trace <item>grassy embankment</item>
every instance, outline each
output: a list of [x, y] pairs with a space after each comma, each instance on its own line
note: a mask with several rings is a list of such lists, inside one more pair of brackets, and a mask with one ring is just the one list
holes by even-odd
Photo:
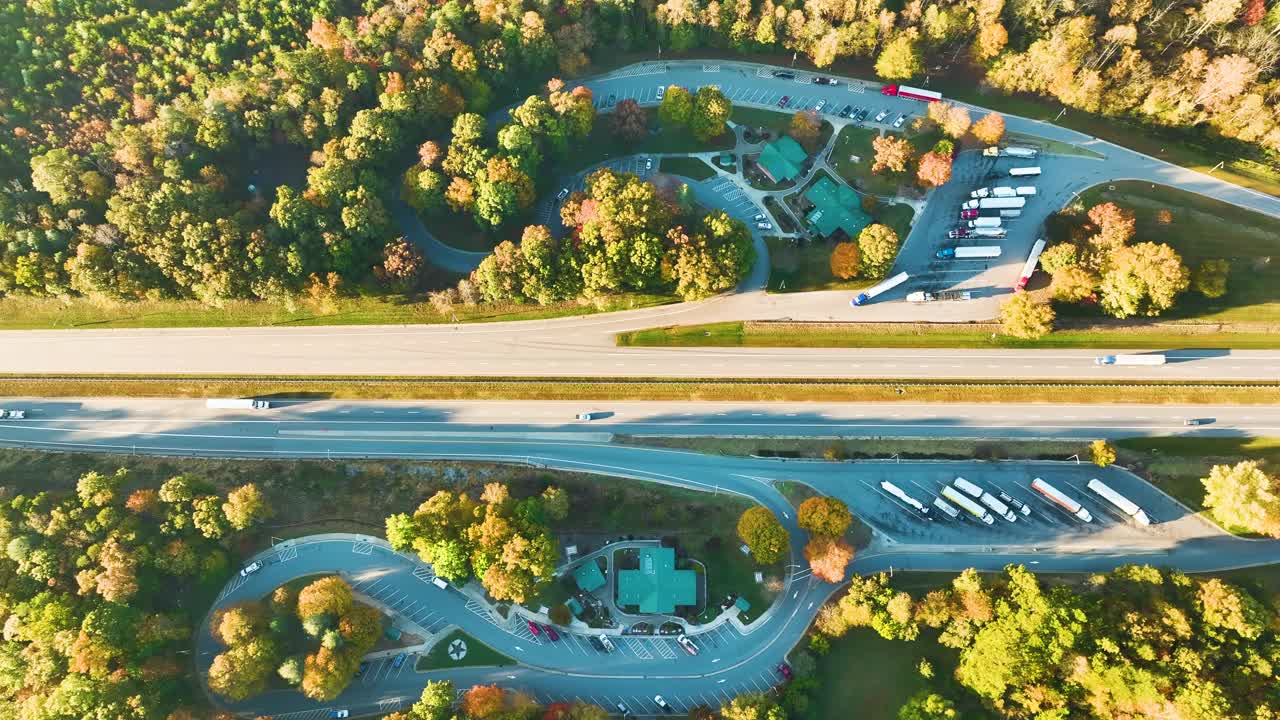
[[381, 378], [374, 377], [264, 378], [175, 377], [135, 379], [118, 376], [61, 376], [0, 378], [0, 395], [58, 397], [94, 396], [169, 397], [255, 397], [267, 399], [504, 400], [720, 400], [727, 401], [994, 402], [1250, 404], [1280, 403], [1280, 384], [1198, 384], [1149, 382], [1141, 385], [1087, 382], [1040, 382], [877, 380], [670, 379], [526, 378]]
[[659, 168], [660, 172], [683, 176], [699, 181], [709, 179], [717, 174], [713, 168], [700, 158], [692, 157], [665, 157], [660, 160]]

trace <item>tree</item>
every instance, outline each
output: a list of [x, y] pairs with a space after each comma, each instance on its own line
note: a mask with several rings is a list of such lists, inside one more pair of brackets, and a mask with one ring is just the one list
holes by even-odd
[[1136, 217], [1132, 212], [1110, 201], [1093, 206], [1087, 213], [1089, 220], [1098, 228], [1098, 232], [1089, 240], [1100, 254], [1109, 254], [1117, 250], [1134, 237], [1136, 230]]
[[974, 54], [977, 60], [984, 61], [994, 58], [999, 55], [1008, 43], [1009, 35], [1007, 29], [998, 21], [981, 24], [974, 46]]
[[923, 59], [914, 30], [900, 34], [885, 45], [875, 63], [876, 72], [879, 77], [889, 80], [905, 80], [920, 74], [924, 68]]
[[648, 112], [640, 106], [636, 100], [628, 98], [620, 101], [614, 109], [611, 120], [611, 127], [614, 134], [625, 142], [632, 143], [638, 142], [646, 137], [648, 133]]
[[814, 576], [827, 582], [838, 583], [843, 581], [847, 567], [854, 557], [854, 549], [841, 538], [825, 535], [815, 535], [805, 546], [804, 555], [809, 564]]
[[817, 112], [810, 110], [805, 110], [792, 114], [788, 134], [811, 154], [818, 150], [818, 143], [821, 135], [822, 121]]
[[1224, 259], [1208, 259], [1201, 262], [1192, 275], [1192, 287], [1206, 298], [1215, 299], [1224, 296], [1227, 290], [1227, 280], [1230, 269], [1230, 263]]
[[303, 620], [319, 616], [340, 617], [350, 610], [353, 604], [352, 590], [344, 580], [337, 576], [326, 576], [310, 583], [298, 593], [297, 604], [297, 616]]
[[292, 686], [298, 686], [302, 681], [304, 669], [303, 658], [297, 655], [286, 658], [277, 670], [277, 674], [286, 682]]
[[1212, 468], [1208, 477], [1201, 480], [1206, 490], [1204, 505], [1220, 523], [1230, 528], [1236, 528], [1280, 538], [1280, 487], [1275, 478], [1269, 477], [1255, 461], [1244, 461], [1233, 466], [1219, 465]]
[[867, 277], [883, 277], [891, 267], [898, 250], [899, 238], [893, 229], [885, 225], [872, 223], [863, 228], [858, 237], [857, 242], [862, 256], [864, 272]]
[[1116, 450], [1108, 441], [1099, 439], [1094, 441], [1090, 444], [1090, 452], [1092, 462], [1100, 467], [1106, 467], [1112, 464], [1116, 461]]
[[55, 205], [64, 205], [76, 201], [82, 196], [79, 163], [78, 159], [65, 149], [57, 148], [31, 159], [32, 183], [36, 190], [46, 193]]
[[833, 276], [843, 279], [850, 279], [857, 276], [860, 269], [861, 256], [857, 243], [850, 241], [846, 241], [837, 244], [833, 250], [830, 259], [830, 270]]
[[1078, 302], [1092, 297], [1099, 281], [1097, 277], [1085, 267], [1076, 265], [1061, 269], [1053, 275], [1052, 286], [1054, 299], [1063, 302]]
[[416, 246], [402, 236], [388, 242], [383, 249], [383, 259], [380, 275], [386, 282], [401, 288], [410, 288], [415, 284], [425, 262], [423, 255]]
[[898, 720], [949, 720], [959, 717], [953, 702], [938, 694], [925, 690], [919, 692], [910, 698], [899, 710], [897, 716]]
[[982, 117], [970, 127], [970, 133], [981, 142], [988, 145], [996, 145], [1004, 135], [1005, 125], [1002, 115], [993, 112]]
[[928, 104], [927, 115], [947, 136], [956, 139], [963, 137], [970, 129], [972, 122], [968, 109], [945, 101], [941, 101]]
[[419, 701], [414, 704], [410, 710], [411, 720], [449, 720], [453, 715], [453, 707], [455, 700], [455, 691], [454, 684], [450, 681], [432, 681], [428, 682], [421, 695]]
[[1052, 331], [1055, 314], [1051, 306], [1046, 303], [1038, 303], [1027, 293], [1016, 293], [1002, 303], [1000, 308], [1002, 332], [1009, 336], [1026, 339], [1036, 339], [1042, 337]]
[[1104, 273], [1100, 288], [1102, 309], [1120, 319], [1137, 315], [1155, 316], [1171, 307], [1177, 295], [1189, 286], [1189, 274], [1178, 254], [1168, 245], [1146, 242], [1119, 248], [1112, 254], [1111, 269]]
[[844, 502], [831, 496], [816, 496], [805, 499], [799, 506], [797, 521], [800, 527], [814, 534], [835, 537], [842, 536], [853, 521], [852, 514]]
[[917, 178], [922, 185], [928, 187], [939, 187], [950, 180], [952, 171], [952, 156], [930, 151], [922, 155], [919, 161], [917, 172]]
[[695, 97], [689, 121], [689, 127], [694, 138], [704, 143], [723, 134], [727, 128], [727, 123], [732, 111], [732, 103], [714, 86], [709, 85], [699, 88]]
[[873, 138], [872, 143], [875, 154], [872, 172], [877, 173], [886, 170], [893, 172], [905, 172], [912, 159], [914, 152], [913, 146], [905, 139], [896, 135], [887, 135]]
[[258, 637], [233, 647], [214, 658], [207, 675], [208, 686], [216, 693], [234, 701], [244, 700], [265, 690], [269, 676], [276, 667], [276, 646], [268, 637]]
[[1043, 270], [1051, 275], [1055, 275], [1063, 269], [1078, 265], [1078, 248], [1070, 242], [1063, 242], [1048, 247], [1041, 253], [1039, 264]]
[[748, 547], [757, 563], [767, 565], [781, 561], [785, 555], [789, 545], [789, 534], [770, 510], [760, 505], [747, 510], [741, 515], [737, 524], [737, 535]]
[[785, 711], [777, 703], [773, 696], [762, 693], [746, 693], [737, 696], [728, 704], [722, 707], [720, 713], [723, 720], [786, 720], [787, 716]]
[[568, 626], [573, 620], [572, 612], [565, 603], [558, 603], [550, 608], [548, 612], [548, 616], [552, 623], [562, 626]]
[[469, 720], [487, 720], [499, 714], [505, 707], [505, 690], [495, 685], [476, 685], [465, 692], [462, 698], [461, 705], [463, 711]]
[[568, 516], [570, 508], [570, 502], [567, 492], [558, 486], [548, 486], [541, 494], [542, 507], [547, 519], [554, 522], [562, 521]]
[[264, 495], [256, 484], [250, 483], [239, 487], [228, 493], [226, 502], [222, 506], [223, 512], [229, 524], [236, 530], [244, 530], [271, 517], [275, 512]]
[[694, 101], [688, 90], [680, 86], [672, 85], [667, 88], [658, 110], [658, 115], [661, 123], [667, 128], [688, 126], [693, 115]]

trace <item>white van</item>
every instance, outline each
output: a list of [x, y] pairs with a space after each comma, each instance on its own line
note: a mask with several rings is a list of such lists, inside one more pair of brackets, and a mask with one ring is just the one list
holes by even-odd
[[437, 587], [443, 590], [447, 590], [449, 587], [448, 583], [440, 577], [434, 577], [431, 582]]

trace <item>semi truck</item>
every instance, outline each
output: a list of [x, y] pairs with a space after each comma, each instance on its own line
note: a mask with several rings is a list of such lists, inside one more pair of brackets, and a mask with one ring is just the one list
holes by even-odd
[[967, 247], [959, 247], [943, 248], [936, 253], [937, 259], [987, 259], [999, 257], [1002, 253], [1000, 246], [969, 246]]
[[980, 498], [980, 502], [992, 510], [999, 516], [1009, 522], [1016, 522], [1016, 516], [1007, 505], [989, 493], [983, 493]]
[[851, 306], [859, 306], [867, 303], [879, 295], [892, 289], [905, 282], [911, 276], [906, 272], [902, 272], [890, 278], [889, 278], [866, 290], [855, 297], [851, 301]]
[[1025, 516], [1031, 516], [1031, 508], [1024, 503], [1014, 498], [1005, 492], [1001, 491], [998, 495], [1000, 499], [1018, 511]]
[[208, 399], [206, 402], [206, 407], [212, 409], [249, 409], [253, 410], [266, 409], [270, 407], [269, 401], [250, 399]]
[[1006, 238], [1007, 231], [1001, 228], [977, 228], [970, 231], [972, 237]]
[[1087, 482], [1087, 487], [1119, 509], [1134, 520], [1138, 525], [1147, 526], [1151, 524], [1150, 519], [1140, 507], [1096, 478]]
[[1033, 158], [1037, 156], [1038, 152], [1037, 148], [1022, 146], [1008, 146], [1003, 149], [1003, 154], [1012, 157], [1029, 158]]
[[1039, 176], [1041, 173], [1041, 168], [1037, 166], [1029, 166], [1027, 167], [1021, 167], [1011, 168], [1009, 171], [1009, 175], [1015, 177], [1022, 177]]
[[882, 489], [917, 510], [923, 515], [928, 516], [928, 508], [891, 482], [885, 481], [880, 482]]
[[1036, 187], [1032, 186], [1018, 186], [1014, 189], [1017, 196], [1034, 196], [1038, 193]]
[[1040, 478], [1034, 478], [1030, 487], [1055, 504], [1066, 510], [1084, 522], [1092, 522], [1092, 515], [1077, 502]]
[[923, 303], [941, 301], [966, 301], [972, 299], [972, 293], [969, 291], [956, 291], [927, 292], [920, 291], [909, 293], [906, 297], [907, 302]]
[[972, 228], [996, 228], [1001, 227], [1002, 223], [1001, 218], [980, 218], [982, 217], [967, 221], [967, 227]]
[[0, 420], [20, 420], [25, 419], [25, 410], [17, 409], [0, 409]]
[[980, 199], [990, 197], [1012, 197], [1017, 195], [1014, 187], [998, 186], [990, 188], [980, 188], [970, 192], [970, 196], [974, 199]]
[[989, 197], [966, 201], [962, 206], [962, 210], [981, 209], [1018, 209], [1023, 208], [1026, 204], [1026, 197]]
[[1108, 355], [1095, 358], [1095, 364], [1100, 365], [1152, 366], [1160, 366], [1166, 364], [1166, 356], [1162, 354], [1143, 354], [1139, 355]]
[[933, 91], [902, 85], [887, 85], [881, 88], [882, 95], [903, 97], [918, 100], [925, 102], [936, 102], [942, 99], [941, 93]]
[[975, 484], [962, 477], [956, 477], [952, 483], [955, 487], [976, 499], [981, 497], [984, 491]]
[[1021, 216], [1023, 210], [1017, 209], [1004, 209], [998, 211], [998, 216], [1004, 218], [1016, 218]]
[[953, 503], [971, 514], [986, 525], [994, 525], [994, 517], [983, 507], [950, 486], [942, 487], [941, 492], [942, 496]]
[[934, 498], [933, 506], [938, 509], [951, 518], [954, 519], [958, 517], [959, 511], [953, 506], [951, 504], [940, 498]]
[[1045, 247], [1045, 241], [1042, 239], [1037, 239], [1033, 246], [1015, 287], [1016, 292], [1025, 289], [1037, 266], [1039, 258]]

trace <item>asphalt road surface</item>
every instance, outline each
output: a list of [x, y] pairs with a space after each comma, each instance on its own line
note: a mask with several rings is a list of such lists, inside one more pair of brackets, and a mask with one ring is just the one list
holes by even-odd
[[[494, 681], [533, 693], [543, 702], [578, 698], [610, 707], [621, 701], [637, 714], [655, 714], [652, 696], [661, 693], [680, 713], [697, 704], [719, 705], [740, 692], [765, 689], [777, 681], [776, 667], [836, 586], [813, 579], [799, 559], [803, 540], [790, 505], [773, 486], [782, 480], [802, 482], [845, 500], [858, 516], [878, 531], [871, 547], [860, 554], [852, 571], [998, 569], [1008, 562], [1024, 562], [1044, 571], [1099, 571], [1130, 562], [1147, 562], [1197, 571], [1273, 562], [1280, 544], [1231, 538], [1132, 474], [1069, 462], [798, 462], [722, 456], [609, 444], [611, 429], [665, 431], [674, 421], [681, 434], [705, 421], [713, 431], [722, 416], [754, 424], [751, 434], [790, 434], [798, 430], [780, 407], [629, 403], [599, 409], [601, 421], [566, 422], [565, 415], [580, 410], [567, 403], [299, 403], [257, 412], [212, 411], [195, 401], [5, 401], [8, 406], [26, 405], [30, 420], [0, 423], [0, 443], [33, 448], [201, 456], [280, 457], [385, 457], [509, 462], [614, 476], [748, 497], [770, 508], [792, 533], [792, 564], [785, 587], [770, 614], [745, 629], [719, 628], [695, 634], [699, 655], [678, 653], [667, 638], [626, 638], [615, 653], [597, 654], [580, 634], [571, 632], [558, 643], [539, 642], [517, 618], [496, 618], [453, 588], [444, 591], [430, 584], [431, 569], [370, 539], [319, 537], [265, 551], [263, 570], [247, 578], [234, 577], [218, 602], [223, 605], [259, 597], [284, 581], [316, 572], [341, 572], [367, 595], [428, 632], [454, 625], [524, 664], [518, 668], [456, 670], [425, 675], [377, 661], [334, 703], [319, 706], [292, 692], [272, 692], [233, 707], [240, 712], [300, 720], [323, 717], [339, 707], [356, 715], [386, 712], [413, 702], [427, 678], [451, 677], [463, 685]], [[1027, 514], [987, 525], [971, 518], [926, 517], [883, 490], [880, 482], [888, 479], [925, 504], [958, 475], [994, 494], [1003, 493], [1028, 506]], [[1083, 488], [1096, 476], [1141, 505], [1156, 522], [1148, 529], [1137, 525]], [[841, 424], [865, 412], [900, 411], [926, 420], [917, 406], [815, 406], [803, 422]], [[1029, 490], [1034, 477], [1042, 477], [1077, 499], [1094, 517], [1086, 524]], [[206, 667], [216, 649], [202, 631], [196, 661]], [[1061, 408], [1085, 421], [1092, 408]], [[973, 406], [961, 412], [990, 412], [990, 408]], [[985, 435], [1017, 432], [1012, 426]], [[1276, 412], [1254, 415], [1269, 422]], [[1237, 415], [1232, 425], [1253, 422]]]

